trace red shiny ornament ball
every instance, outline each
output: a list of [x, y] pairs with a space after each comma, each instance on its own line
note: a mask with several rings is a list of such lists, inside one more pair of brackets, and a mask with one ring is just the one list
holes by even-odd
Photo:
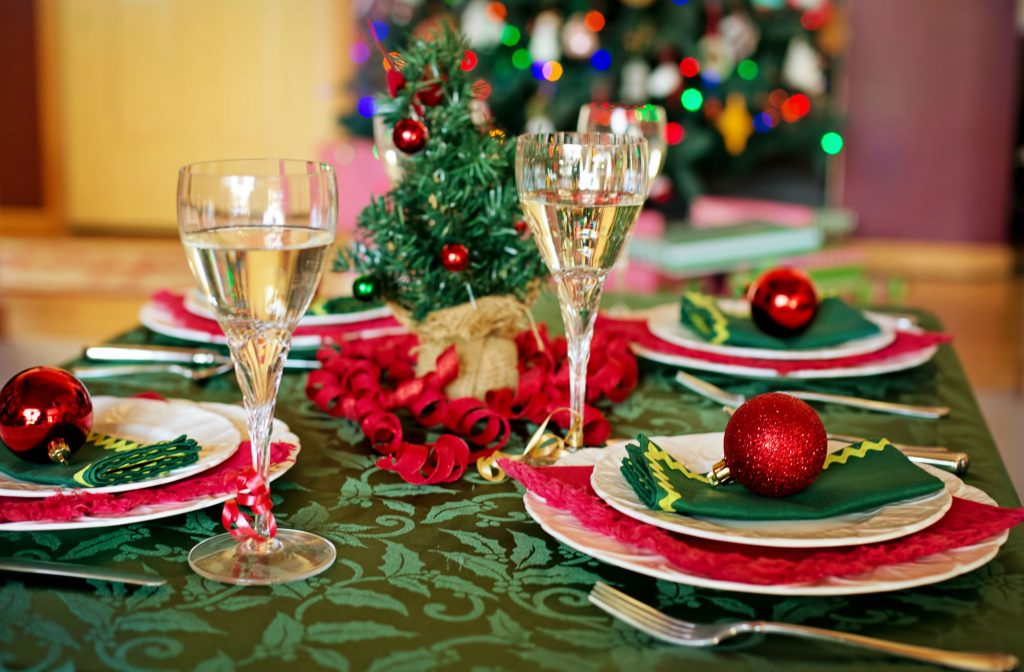
[[747, 297], [750, 304], [752, 319], [759, 328], [766, 333], [781, 337], [795, 336], [807, 328], [815, 316], [819, 302], [813, 282], [806, 274], [798, 270], [789, 268], [779, 268], [764, 273], [748, 288]]
[[402, 119], [397, 122], [394, 127], [392, 137], [394, 143], [397, 148], [407, 154], [413, 154], [422, 150], [426, 144], [428, 137], [428, 132], [426, 126], [420, 121], [413, 119]]
[[827, 452], [826, 430], [816, 412], [804, 402], [786, 394], [768, 393], [751, 398], [734, 412], [727, 425], [724, 437], [724, 458], [730, 476], [756, 494], [771, 497], [785, 497], [801, 491], [811, 485], [821, 472]]
[[443, 90], [440, 83], [435, 82], [422, 87], [416, 94], [416, 98], [423, 104], [429, 107], [434, 107], [443, 101]]
[[464, 245], [456, 243], [450, 243], [443, 246], [441, 252], [441, 264], [448, 270], [454, 272], [461, 271], [468, 267], [469, 261], [469, 251]]
[[391, 96], [394, 97], [406, 85], [406, 80], [403, 74], [396, 69], [393, 68], [387, 71], [386, 78], [387, 87]]
[[71, 374], [61, 369], [43, 366], [31, 368], [15, 375], [0, 391], [0, 439], [8, 449], [21, 459], [38, 463], [63, 462], [82, 446], [92, 425], [93, 411], [91, 399], [85, 386]]

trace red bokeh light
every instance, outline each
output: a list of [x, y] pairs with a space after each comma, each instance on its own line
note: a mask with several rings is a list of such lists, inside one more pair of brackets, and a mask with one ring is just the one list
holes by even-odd
[[690, 57], [686, 57], [680, 61], [679, 68], [681, 74], [685, 77], [693, 78], [700, 72], [700, 63], [696, 58]]
[[676, 122], [668, 122], [665, 127], [664, 134], [666, 142], [670, 145], [675, 145], [680, 143], [685, 137], [685, 130], [683, 126]]

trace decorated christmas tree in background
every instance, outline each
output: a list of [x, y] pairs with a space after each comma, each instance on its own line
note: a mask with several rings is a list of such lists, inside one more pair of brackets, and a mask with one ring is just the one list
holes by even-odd
[[[515, 346], [512, 341], [546, 271], [522, 218], [514, 177], [515, 142], [491, 122], [482, 101], [491, 86], [477, 74], [476, 57], [453, 30], [439, 29], [383, 57], [389, 95], [379, 98], [374, 106], [397, 156], [400, 175], [389, 194], [376, 198], [360, 213], [354, 246], [341, 254], [340, 266], [361, 272], [353, 288], [357, 298], [384, 298], [398, 317], [421, 336], [419, 361], [424, 371], [431, 369], [438, 354], [451, 344], [457, 345], [462, 374], [487, 380], [490, 387], [515, 387]], [[473, 381], [455, 394], [480, 395], [483, 390]], [[484, 362], [498, 372], [483, 376]]]
[[[670, 146], [663, 179], [651, 189], [653, 202], [682, 208], [709, 185], [731, 190], [732, 182], [786, 165], [813, 176], [819, 200], [827, 156], [840, 152], [843, 143], [831, 90], [831, 73], [846, 43], [844, 9], [833, 0], [607, 0], [603, 1], [483, 0], [433, 2], [418, 0], [385, 0], [375, 3], [363, 19], [373, 21], [351, 53], [355, 61], [365, 61], [374, 37], [396, 44], [445, 24], [459, 26], [479, 60], [476, 71], [489, 78], [493, 86], [487, 100], [498, 124], [513, 133], [529, 130], [575, 130], [580, 105], [590, 102], [656, 103], [666, 107], [670, 119], [666, 134]], [[344, 123], [358, 133], [369, 135], [373, 95], [382, 82], [379, 68], [363, 67], [352, 87], [360, 101], [358, 112], [344, 117]]]

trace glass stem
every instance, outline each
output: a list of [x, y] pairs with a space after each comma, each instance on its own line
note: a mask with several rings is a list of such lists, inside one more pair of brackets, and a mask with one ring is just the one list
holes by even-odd
[[[250, 440], [253, 468], [265, 483], [269, 484], [270, 438], [277, 394], [287, 354], [290, 348], [290, 336], [286, 330], [276, 330], [254, 334], [240, 343], [231, 345], [237, 377], [247, 415], [246, 423]], [[257, 533], [263, 537], [268, 537], [268, 522], [265, 515], [257, 515], [253, 524]]]
[[573, 413], [570, 430], [565, 440], [571, 451], [583, 447], [583, 425], [586, 394], [586, 379], [590, 353], [590, 347], [603, 284], [606, 274], [595, 274], [591, 271], [581, 271], [567, 270], [557, 276], [557, 288], [567, 343], [567, 351], [570, 369], [570, 407]]

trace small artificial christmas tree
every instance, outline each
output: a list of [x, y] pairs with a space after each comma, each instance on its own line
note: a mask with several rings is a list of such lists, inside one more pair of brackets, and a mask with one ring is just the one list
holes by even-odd
[[341, 256], [341, 267], [363, 273], [354, 286], [356, 295], [366, 299], [378, 295], [390, 304], [397, 318], [420, 335], [419, 374], [431, 370], [438, 355], [451, 344], [457, 345], [461, 376], [447, 388], [449, 396], [481, 396], [488, 389], [515, 387], [517, 381], [516, 348], [512, 341], [546, 271], [522, 218], [514, 177], [515, 144], [500, 128], [491, 127], [483, 100], [491, 85], [473, 74], [477, 59], [458, 34], [446, 27], [425, 39], [418, 39], [403, 53], [392, 52], [384, 57], [390, 98], [378, 101], [376, 108], [399, 153], [402, 174], [389, 194], [374, 199], [359, 215], [356, 243]]

